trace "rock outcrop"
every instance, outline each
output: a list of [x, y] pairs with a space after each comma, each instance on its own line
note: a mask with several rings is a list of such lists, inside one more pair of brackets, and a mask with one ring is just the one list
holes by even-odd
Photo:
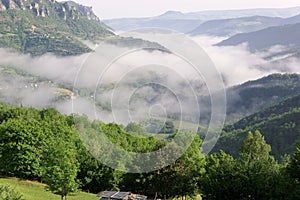
[[[50, 14], [56, 14], [62, 18], [62, 19], [66, 20], [69, 18], [74, 19], [72, 20], [77, 19], [81, 17], [85, 17], [90, 20], [100, 21], [99, 20], [99, 19], [94, 13], [91, 7], [84, 6], [76, 3], [72, 1], [63, 2], [63, 3], [58, 2], [55, 0], [0, 0], [0, 12], [2, 12], [8, 10], [16, 9], [17, 10], [31, 10], [36, 16], [45, 17], [50, 16]], [[53, 11], [55, 12], [51, 12], [51, 10]]]

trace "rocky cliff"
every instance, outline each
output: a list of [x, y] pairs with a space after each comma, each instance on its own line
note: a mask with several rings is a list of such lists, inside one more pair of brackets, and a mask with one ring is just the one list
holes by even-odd
[[[0, 0], [0, 13], [1, 11], [12, 10], [24, 10], [22, 11], [28, 10], [34, 13], [35, 17], [36, 16], [46, 17], [51, 15], [58, 14], [62, 19], [66, 20], [67, 18], [76, 19], [77, 19], [81, 17], [85, 17], [91, 20], [99, 21], [99, 19], [93, 12], [91, 7], [84, 6], [71, 1], [63, 2], [58, 2], [55, 0]], [[52, 12], [50, 11], [54, 11], [54, 13]]]

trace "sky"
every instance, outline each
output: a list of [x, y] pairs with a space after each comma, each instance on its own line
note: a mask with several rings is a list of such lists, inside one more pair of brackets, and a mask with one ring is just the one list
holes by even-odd
[[92, 6], [94, 11], [100, 19], [122, 18], [127, 17], [143, 17], [156, 16], [162, 14], [167, 11], [172, 10], [184, 12], [192, 12], [206, 10], [238, 9], [255, 8], [284, 8], [289, 7], [300, 6], [299, 0], [73, 0], [84, 5]]

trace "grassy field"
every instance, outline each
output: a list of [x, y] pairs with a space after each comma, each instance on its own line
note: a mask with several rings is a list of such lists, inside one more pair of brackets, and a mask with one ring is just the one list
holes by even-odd
[[[9, 185], [13, 188], [15, 187], [18, 192], [20, 192], [25, 200], [59, 200], [62, 198], [58, 195], [56, 195], [50, 192], [45, 190], [45, 185], [37, 182], [34, 182], [26, 180], [22, 180], [15, 178], [0, 178], [0, 186], [5, 185]], [[78, 193], [68, 196], [68, 200], [98, 200], [99, 198], [94, 194], [85, 193], [81, 192], [78, 192]]]

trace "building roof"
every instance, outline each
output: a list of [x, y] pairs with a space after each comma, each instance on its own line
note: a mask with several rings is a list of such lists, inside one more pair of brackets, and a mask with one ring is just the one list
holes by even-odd
[[147, 198], [147, 196], [145, 196], [137, 194], [133, 194], [129, 192], [125, 192], [109, 191], [105, 191], [101, 192], [98, 196], [101, 198], [114, 199], [118, 199], [122, 200], [120, 199], [137, 200], [146, 200]]

